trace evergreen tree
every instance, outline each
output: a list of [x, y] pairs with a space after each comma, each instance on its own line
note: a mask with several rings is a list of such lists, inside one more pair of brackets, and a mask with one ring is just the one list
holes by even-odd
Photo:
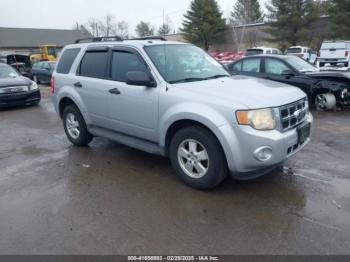
[[350, 1], [348, 0], [335, 0], [331, 1], [328, 1], [328, 13], [331, 18], [330, 34], [332, 38], [338, 39], [342, 39], [346, 40], [350, 38]]
[[211, 43], [222, 40], [226, 27], [226, 23], [220, 10], [218, 4], [216, 0], [192, 0], [190, 8], [184, 16], [185, 20], [184, 19], [182, 31], [185, 33], [185, 38], [189, 41], [199, 45], [206, 50], [208, 50]]
[[269, 27], [266, 31], [272, 35], [272, 41], [292, 45], [296, 45], [305, 42], [310, 42], [313, 36], [312, 29], [313, 23], [319, 19], [320, 15], [318, 4], [312, 0], [271, 0], [271, 3], [266, 6], [269, 12], [268, 17], [270, 22], [268, 23]]
[[234, 9], [231, 13], [231, 23], [234, 25], [241, 25], [257, 23], [262, 22], [264, 19], [263, 12], [262, 12], [260, 4], [258, 0], [237, 0], [236, 4], [234, 5]]

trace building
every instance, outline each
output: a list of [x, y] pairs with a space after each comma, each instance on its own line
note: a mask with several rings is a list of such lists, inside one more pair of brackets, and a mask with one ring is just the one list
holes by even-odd
[[83, 27], [81, 27], [81, 30], [72, 30], [50, 29], [43, 29], [21, 28], [12, 28], [0, 27], [0, 54], [5, 55], [11, 53], [15, 53], [28, 55], [28, 54], [37, 52], [40, 45], [56, 45], [58, 52], [66, 45], [73, 43], [78, 39], [84, 38], [91, 37], [90, 33]]

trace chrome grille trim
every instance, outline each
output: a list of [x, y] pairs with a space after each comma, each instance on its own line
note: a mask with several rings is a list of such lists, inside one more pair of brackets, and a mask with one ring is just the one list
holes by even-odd
[[309, 107], [308, 103], [307, 98], [305, 98], [290, 104], [279, 107], [278, 110], [279, 115], [280, 119], [280, 131], [285, 132], [292, 129], [296, 127], [305, 121], [308, 115], [309, 111]]

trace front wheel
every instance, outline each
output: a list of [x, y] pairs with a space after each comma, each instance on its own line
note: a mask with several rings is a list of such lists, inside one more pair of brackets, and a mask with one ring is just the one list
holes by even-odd
[[194, 126], [196, 127], [191, 127], [183, 128], [174, 135], [170, 145], [170, 156], [171, 162], [178, 176], [187, 184], [197, 189], [204, 190], [213, 188], [222, 182], [227, 175], [228, 172], [226, 160], [224, 153], [218, 140], [211, 132], [204, 128]]
[[336, 107], [336, 98], [334, 94], [330, 93], [325, 93], [327, 94], [320, 94], [316, 95], [315, 102], [316, 109], [320, 111], [328, 110], [333, 109]]
[[78, 108], [74, 106], [70, 105], [65, 108], [63, 114], [63, 123], [66, 134], [68, 138], [74, 145], [79, 146], [86, 146], [92, 141], [93, 137], [88, 131], [87, 128], [86, 124]]

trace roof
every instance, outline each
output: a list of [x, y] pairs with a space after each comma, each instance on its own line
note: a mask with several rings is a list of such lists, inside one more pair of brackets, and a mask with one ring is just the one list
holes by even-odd
[[67, 47], [71, 48], [78, 47], [84, 48], [90, 46], [120, 46], [132, 46], [140, 48], [142, 48], [145, 46], [167, 45], [175, 45], [173, 44], [180, 45], [186, 45], [186, 43], [173, 41], [169, 41], [149, 40], [128, 40], [126, 39], [122, 41], [110, 41], [94, 42], [84, 43], [72, 44]]
[[86, 31], [84, 32], [80, 30], [74, 30], [52, 29], [44, 29], [22, 28], [12, 28], [0, 27], [0, 48], [25, 48], [38, 47], [41, 45], [47, 45], [51, 44], [60, 47], [73, 43], [78, 39], [82, 38], [91, 37], [91, 35]]

